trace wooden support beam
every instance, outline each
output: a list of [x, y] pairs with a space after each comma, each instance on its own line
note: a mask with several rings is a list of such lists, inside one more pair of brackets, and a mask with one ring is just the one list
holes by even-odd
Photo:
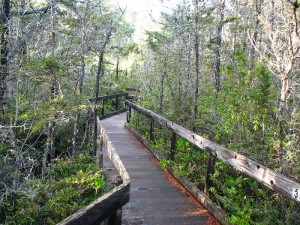
[[118, 95], [116, 98], [115, 107], [115, 111], [118, 111], [119, 99]]
[[127, 123], [130, 123], [132, 112], [131, 107], [128, 107], [127, 118]]
[[171, 145], [170, 158], [173, 162], [174, 161], [176, 150], [176, 133], [174, 132], [172, 132]]
[[150, 120], [150, 132], [149, 133], [150, 137], [150, 141], [153, 142], [154, 140], [154, 121], [151, 117]]
[[209, 195], [209, 190], [213, 185], [213, 180], [212, 182], [211, 177], [214, 173], [215, 159], [216, 158], [212, 155], [214, 154], [209, 153], [207, 161], [207, 165], [206, 178], [204, 190], [204, 192], [208, 197]]
[[99, 118], [97, 116], [97, 143], [96, 156], [97, 154], [98, 162], [101, 169], [103, 166], [103, 144], [104, 140], [103, 133], [103, 129], [101, 127]]
[[104, 116], [105, 110], [105, 99], [102, 99], [102, 108], [101, 115]]
[[138, 130], [139, 116], [139, 112], [137, 110], [136, 112], [136, 130]]

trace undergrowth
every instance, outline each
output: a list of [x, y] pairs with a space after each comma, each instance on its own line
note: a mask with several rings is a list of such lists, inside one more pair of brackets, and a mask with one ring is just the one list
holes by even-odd
[[52, 160], [49, 172], [47, 176], [43, 178], [28, 179], [23, 186], [22, 191], [8, 193], [0, 204], [1, 217], [0, 224], [16, 224], [21, 225], [29, 224], [36, 225], [45, 224], [49, 225], [56, 224], [62, 220], [88, 204], [103, 194], [105, 187], [105, 182], [106, 176], [104, 172], [100, 171], [99, 167], [95, 159], [88, 155], [81, 154], [71, 159], [59, 159]]

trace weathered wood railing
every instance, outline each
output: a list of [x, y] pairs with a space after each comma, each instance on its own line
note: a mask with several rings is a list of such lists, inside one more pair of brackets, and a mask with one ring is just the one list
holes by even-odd
[[[128, 109], [127, 119], [128, 127], [145, 145], [151, 149], [150, 142], [129, 124], [132, 114], [132, 110], [136, 111], [137, 114], [142, 114], [150, 119], [149, 126], [149, 138], [152, 142], [154, 135], [153, 136], [154, 128], [154, 121], [172, 132], [171, 139], [170, 154], [170, 159], [174, 161], [174, 155], [176, 151], [176, 137], [179, 136], [203, 150], [207, 152], [211, 156], [207, 162], [207, 174], [212, 174], [214, 169], [212, 161], [217, 158], [230, 165], [235, 169], [248, 176], [255, 179], [260, 183], [291, 200], [296, 201], [299, 205], [300, 199], [300, 183], [260, 164], [236, 152], [230, 150], [191, 131], [170, 121], [163, 117], [151, 111], [137, 105], [129, 101], [125, 101]], [[199, 192], [198, 188], [188, 181], [174, 173], [174, 169], [170, 168], [170, 172], [203, 204], [219, 221], [223, 221], [225, 219], [225, 215], [220, 208], [219, 208], [209, 199], [208, 195], [203, 192]], [[208, 189], [211, 181], [206, 176], [206, 188]], [[159, 157], [154, 149], [152, 149], [153, 153], [158, 157]], [[135, 123], [135, 128], [138, 126]]]
[[[121, 225], [122, 217], [122, 208], [125, 204], [129, 202], [130, 192], [130, 178], [115, 148], [107, 135], [105, 130], [101, 124], [99, 117], [96, 117], [97, 131], [97, 141], [96, 154], [98, 158], [99, 163], [102, 168], [103, 164], [103, 149], [106, 149], [110, 160], [118, 171], [118, 172], [122, 179], [121, 184], [109, 192], [105, 194], [90, 204], [67, 218], [58, 224], [61, 225], [92, 225], [96, 224], [105, 225]], [[110, 99], [119, 97], [128, 96], [125, 94], [117, 94], [119, 95], [109, 96], [105, 98], [106, 96], [101, 97], [100, 100], [105, 99]]]
[[128, 93], [128, 97], [126, 97], [130, 100], [134, 100], [138, 98], [140, 93], [140, 90], [135, 88], [126, 88], [126, 92]]
[[[95, 110], [100, 119], [103, 119], [117, 114], [126, 111], [125, 104], [125, 102], [128, 97], [128, 93], [117, 93], [119, 94], [115, 94], [102, 96], [96, 97], [98, 98], [89, 99], [90, 102], [96, 104], [94, 105], [99, 105], [101, 106], [95, 109]], [[109, 108], [112, 107], [111, 108], [109, 111]], [[109, 104], [111, 104], [110, 106], [109, 105]]]

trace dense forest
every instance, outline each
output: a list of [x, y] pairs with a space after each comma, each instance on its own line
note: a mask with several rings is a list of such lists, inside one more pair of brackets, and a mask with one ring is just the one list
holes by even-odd
[[[161, 14], [160, 19], [153, 19], [156, 29], [145, 30], [145, 39], [137, 42], [133, 41], [134, 21], [125, 9], [107, 0], [1, 0], [1, 7], [0, 130], [0, 224], [34, 224], [43, 218], [44, 224], [54, 224], [86, 203], [86, 199], [74, 206], [72, 198], [80, 191], [84, 182], [94, 184], [81, 195], [96, 192], [104, 186], [104, 175], [98, 173], [93, 157], [93, 122], [91, 114], [92, 107], [87, 99], [102, 95], [122, 92], [129, 88], [139, 89], [138, 104], [159, 114], [205, 137], [242, 154], [282, 174], [300, 181], [300, 33], [300, 1], [293, 0], [180, 0], [175, 8]], [[217, 162], [216, 170], [212, 177], [217, 187], [209, 191], [216, 201], [229, 215], [229, 222], [233, 224], [300, 224], [299, 205], [260, 186], [250, 179], [244, 177], [221, 163]], [[197, 163], [208, 158], [195, 153], [192, 146], [186, 146], [186, 153], [178, 163], [177, 167], [196, 184], [201, 185], [197, 178]], [[77, 187], [72, 186], [64, 192], [55, 190], [69, 183], [73, 179], [84, 181]], [[46, 216], [55, 213], [59, 214], [55, 220]], [[62, 201], [68, 194], [72, 202]], [[72, 174], [75, 168], [82, 173]], [[64, 184], [56, 180], [66, 179]]]

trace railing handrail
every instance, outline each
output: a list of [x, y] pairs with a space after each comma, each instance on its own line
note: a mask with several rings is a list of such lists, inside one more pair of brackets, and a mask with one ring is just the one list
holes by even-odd
[[137, 105], [129, 101], [126, 101], [126, 104], [129, 110], [129, 114], [127, 119], [128, 123], [130, 119], [131, 108], [148, 117], [149, 117], [161, 125], [166, 127], [174, 133], [189, 141], [191, 143], [205, 151], [211, 154], [215, 157], [230, 165], [244, 174], [256, 180], [260, 183], [273, 190], [298, 203], [299, 205], [300, 197], [300, 183], [291, 178], [276, 172], [275, 171], [252, 160], [243, 155], [224, 147], [193, 132], [161, 116], [151, 111]]
[[128, 95], [127, 91], [126, 93], [120, 93], [108, 95], [98, 96], [97, 98], [93, 98], [87, 99], [92, 103], [94, 103], [96, 99], [97, 101], [104, 100], [113, 99], [117, 97], [128, 96]]

